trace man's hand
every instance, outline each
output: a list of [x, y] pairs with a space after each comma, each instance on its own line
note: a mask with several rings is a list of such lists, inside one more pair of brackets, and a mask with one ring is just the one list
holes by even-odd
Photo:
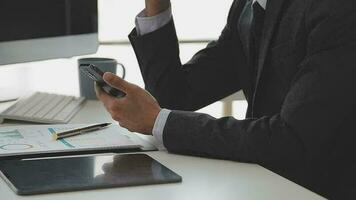
[[157, 116], [161, 109], [159, 105], [155, 99], [145, 90], [137, 86], [126, 81], [111, 73], [105, 73], [103, 78], [107, 83], [113, 87], [118, 89], [126, 93], [126, 97], [118, 98], [114, 97], [101, 90], [97, 85], [96, 90], [97, 97], [101, 100], [108, 111], [111, 115], [113, 119], [119, 122], [120, 126], [124, 127], [131, 131], [146, 134], [152, 134], [152, 130]]
[[169, 8], [170, 4], [170, 0], [145, 0], [146, 10], [145, 8], [145, 13], [147, 17], [155, 16], [156, 15], [164, 11]]

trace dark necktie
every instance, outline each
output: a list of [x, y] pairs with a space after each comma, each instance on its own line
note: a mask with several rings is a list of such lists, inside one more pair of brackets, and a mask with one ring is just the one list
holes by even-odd
[[[264, 25], [265, 11], [260, 5], [257, 1], [253, 5], [253, 18], [251, 26], [250, 37], [251, 37], [250, 40], [253, 53], [253, 58], [254, 62], [257, 62], [260, 48], [260, 44], [263, 30]], [[254, 63], [255, 67], [257, 64], [258, 63]]]
[[238, 23], [238, 27], [239, 33], [251, 67], [251, 72], [253, 75], [253, 83], [255, 80], [258, 64], [258, 57], [259, 53], [260, 45], [263, 29], [265, 15], [265, 11], [258, 2], [254, 2], [254, 4], [252, 0], [247, 0], [246, 4], [242, 12]]

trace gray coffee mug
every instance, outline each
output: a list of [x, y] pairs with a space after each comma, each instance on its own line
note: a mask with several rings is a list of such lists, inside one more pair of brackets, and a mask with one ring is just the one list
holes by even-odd
[[[118, 63], [115, 59], [107, 58], [82, 58], [78, 60], [78, 69], [81, 64], [93, 64], [104, 72], [111, 72], [115, 74], [117, 73], [117, 65], [121, 66], [122, 70], [122, 78], [125, 78], [125, 70], [124, 66], [120, 63]], [[95, 100], [97, 99], [94, 87], [94, 81], [87, 76], [79, 70], [79, 77], [80, 95], [81, 97], [85, 97], [87, 99]]]

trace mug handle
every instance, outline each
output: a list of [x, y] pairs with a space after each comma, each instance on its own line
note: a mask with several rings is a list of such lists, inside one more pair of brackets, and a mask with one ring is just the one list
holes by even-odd
[[117, 63], [117, 65], [119, 65], [122, 69], [122, 77], [120, 78], [125, 79], [126, 73], [126, 71], [125, 66], [121, 63]]

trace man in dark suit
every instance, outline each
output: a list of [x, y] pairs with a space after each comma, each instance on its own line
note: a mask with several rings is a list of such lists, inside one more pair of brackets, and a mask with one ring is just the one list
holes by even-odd
[[[138, 28], [134, 29], [130, 36], [148, 92], [111, 74], [105, 74], [104, 78], [110, 84], [125, 91], [127, 96], [121, 99], [115, 99], [98, 90], [98, 95], [114, 118], [123, 126], [130, 130], [155, 135], [158, 141], [162, 140], [164, 146], [169, 152], [256, 163], [265, 167], [328, 198], [347, 199], [355, 198], [352, 194], [356, 187], [356, 130], [355, 126], [356, 98], [356, 1], [349, 0], [269, 0], [261, 5], [261, 1], [247, 0], [235, 0], [231, 8], [226, 26], [218, 39], [199, 52], [186, 64], [182, 65], [179, 58], [178, 42], [172, 18], [156, 30], [143, 32]], [[242, 89], [248, 101], [248, 112], [245, 120], [237, 120], [231, 117], [216, 119], [208, 115], [192, 112], [223, 98]], [[165, 10], [169, 9], [169, 0], [146, 0], [146, 9], [143, 16], [168, 15]]]

